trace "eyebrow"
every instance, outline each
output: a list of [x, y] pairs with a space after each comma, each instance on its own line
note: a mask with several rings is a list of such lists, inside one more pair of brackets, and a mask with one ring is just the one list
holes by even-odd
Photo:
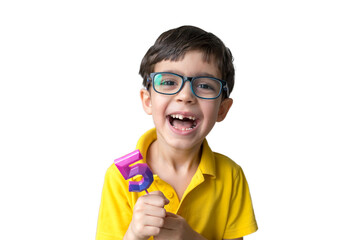
[[211, 74], [205, 72], [202, 72], [196, 76], [203, 76], [210, 77], [219, 78]]
[[[219, 78], [217, 77], [212, 74], [205, 72], [201, 72], [199, 73], [194, 76], [187, 76], [188, 77], [208, 77]], [[162, 72], [168, 72], [177, 74], [183, 76], [185, 76], [183, 73], [177, 71], [167, 70]]]

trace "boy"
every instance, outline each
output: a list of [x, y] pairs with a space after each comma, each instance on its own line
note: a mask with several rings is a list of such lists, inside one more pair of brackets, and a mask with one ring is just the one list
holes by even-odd
[[[114, 164], [108, 169], [105, 178], [97, 230], [97, 240], [124, 239], [187, 239], [238, 239], [257, 230], [257, 225], [254, 214], [247, 182], [241, 168], [234, 162], [225, 156], [212, 152], [205, 138], [211, 130], [215, 123], [224, 120], [233, 102], [229, 96], [234, 84], [234, 69], [230, 50], [214, 35], [192, 26], [183, 26], [163, 33], [145, 55], [140, 66], [140, 74], [143, 78], [143, 84], [146, 88], [141, 90], [140, 94], [143, 107], [147, 114], [152, 115], [155, 127], [141, 137], [136, 147], [143, 155], [141, 162], [146, 162], [154, 173], [154, 181], [148, 190], [151, 194], [128, 192], [128, 182], [124, 180], [119, 171]], [[142, 176], [136, 176], [131, 180], [139, 181]]]

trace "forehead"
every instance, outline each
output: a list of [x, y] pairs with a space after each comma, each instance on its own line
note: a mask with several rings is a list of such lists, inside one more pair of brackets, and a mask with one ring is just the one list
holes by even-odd
[[221, 78], [221, 75], [215, 60], [214, 57], [211, 57], [207, 60], [204, 56], [203, 52], [197, 50], [193, 50], [186, 53], [183, 57], [176, 61], [166, 60], [161, 61], [155, 64], [154, 68], [154, 72], [171, 72], [187, 76], [198, 76], [203, 75], [212, 76], [217, 78]]

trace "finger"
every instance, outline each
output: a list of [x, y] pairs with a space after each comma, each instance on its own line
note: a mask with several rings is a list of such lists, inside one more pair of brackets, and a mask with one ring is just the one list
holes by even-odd
[[143, 210], [143, 213], [146, 215], [158, 217], [165, 218], [166, 216], [166, 210], [162, 207], [155, 206], [151, 205], [147, 205]]
[[167, 216], [165, 218], [164, 225], [163, 223], [163, 228], [171, 230], [177, 229], [178, 228], [180, 223], [182, 219], [183, 218], [175, 214], [167, 212]]
[[157, 217], [151, 216], [146, 216], [146, 218], [145, 216], [143, 220], [142, 218], [142, 224], [145, 226], [149, 226], [156, 227], [160, 228], [164, 226], [165, 221], [164, 218]]
[[150, 194], [148, 195], [157, 195], [164, 196], [164, 194], [160, 191], [153, 191], [148, 193]]
[[161, 191], [154, 191], [152, 192], [151, 192], [147, 195], [156, 195], [164, 198], [166, 203], [165, 204], [165, 205], [169, 203], [170, 202]]
[[150, 216], [164, 218], [166, 217], [166, 210], [162, 207], [155, 206], [151, 205], [141, 202], [137, 202], [134, 208], [133, 213], [133, 218], [138, 219], [142, 219], [147, 216]]
[[140, 201], [142, 201], [147, 204], [160, 207], [163, 207], [170, 202], [169, 201], [160, 191], [154, 191], [156, 192], [152, 192], [139, 198]]
[[166, 217], [171, 217], [175, 218], [182, 217], [178, 215], [170, 212], [166, 212]]

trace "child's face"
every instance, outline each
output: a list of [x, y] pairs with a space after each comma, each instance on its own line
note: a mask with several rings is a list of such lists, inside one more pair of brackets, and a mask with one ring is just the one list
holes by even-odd
[[[190, 86], [190, 82], [187, 81], [179, 93], [172, 95], [165, 95], [157, 93], [150, 87], [151, 94], [146, 90], [141, 90], [141, 96], [144, 109], [147, 113], [153, 116], [154, 123], [157, 130], [158, 140], [168, 145], [177, 149], [189, 150], [199, 146], [217, 121], [222, 121], [225, 117], [232, 104], [232, 99], [229, 98], [222, 100], [221, 96], [216, 99], [201, 99], [196, 97], [192, 92]], [[178, 61], [172, 61], [166, 60], [160, 62], [155, 65], [154, 72], [170, 72], [179, 74], [183, 76], [193, 77], [200, 76], [210, 76], [222, 79], [217, 67], [213, 60], [209, 63], [203, 61], [203, 54], [199, 51], [191, 51], [186, 53], [183, 59]]]

